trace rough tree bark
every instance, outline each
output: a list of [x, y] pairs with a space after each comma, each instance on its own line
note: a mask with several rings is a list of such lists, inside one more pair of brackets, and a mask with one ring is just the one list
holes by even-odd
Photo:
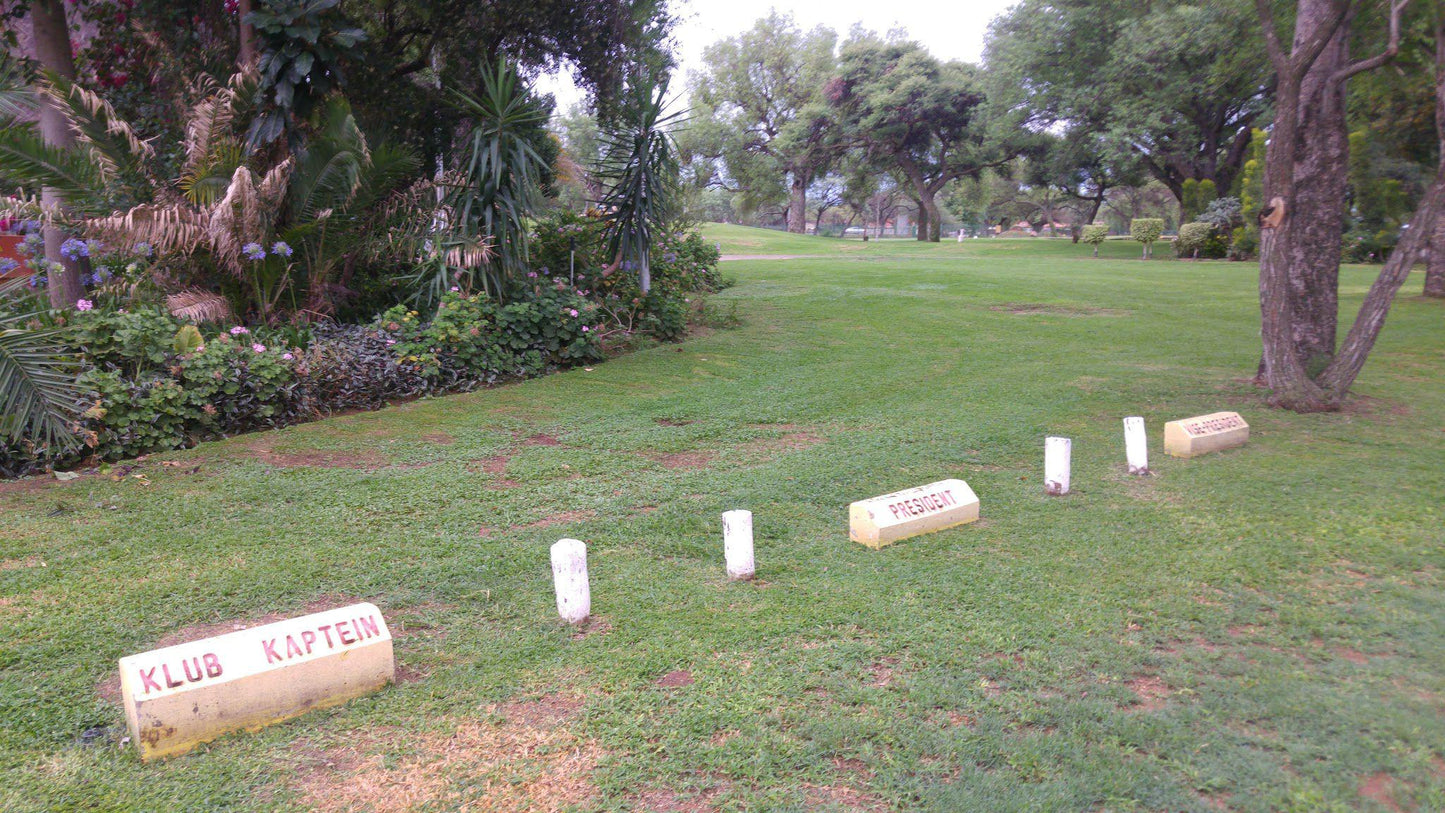
[[1437, 218], [1432, 239], [1429, 246], [1426, 264], [1426, 270], [1423, 296], [1445, 298], [1445, 212]]
[[[1291, 269], [1295, 246], [1303, 239], [1308, 205], [1302, 210], [1298, 204], [1301, 157], [1320, 154], [1318, 146], [1302, 147], [1316, 137], [1328, 140], [1330, 133], [1304, 128], [1304, 109], [1308, 102], [1306, 78], [1319, 56], [1329, 48], [1349, 15], [1352, 3], [1347, 0], [1328, 2], [1300, 0], [1295, 25], [1302, 33], [1287, 53], [1278, 38], [1269, 0], [1255, 0], [1277, 81], [1275, 125], [1267, 152], [1261, 225], [1260, 293], [1264, 375], [1277, 405], [1302, 412], [1337, 408], [1365, 363], [1396, 295], [1427, 240], [1445, 202], [1445, 161], [1412, 218], [1411, 226], [1371, 288], [1341, 348], [1316, 379], [1307, 374], [1304, 354], [1296, 344], [1296, 312], [1295, 275]], [[1385, 64], [1398, 50], [1400, 14], [1409, 0], [1391, 0], [1390, 44], [1382, 54], [1351, 64], [1338, 63], [1324, 81], [1341, 85], [1352, 75]], [[1441, 141], [1445, 140], [1445, 21], [1436, 25], [1437, 64], [1436, 69], [1437, 117], [1441, 119]]]
[[[35, 57], [40, 64], [59, 75], [73, 81], [76, 77], [67, 20], [61, 0], [34, 0], [31, 5], [31, 20]], [[65, 258], [59, 249], [67, 236], [56, 226], [46, 226], [43, 230], [46, 260], [54, 264], [48, 278], [48, 289], [51, 306], [57, 309], [72, 308], [84, 293], [77, 264]], [[41, 135], [49, 145], [63, 149], [72, 147], [76, 140], [60, 108], [50, 99], [42, 98], [39, 120]], [[42, 188], [42, 204], [48, 209], [62, 207], [65, 199], [56, 189]]]
[[254, 0], [238, 0], [237, 11], [239, 34], [238, 65], [243, 68], [255, 63], [258, 54], [254, 27], [245, 22], [246, 16], [254, 10]]
[[795, 170], [791, 174], [790, 196], [788, 212], [788, 229], [789, 233], [802, 234], [806, 233], [807, 218], [806, 201], [807, 188], [811, 180], [807, 173]]
[[1296, 166], [1299, 152], [1301, 95], [1305, 75], [1340, 27], [1347, 9], [1345, 4], [1322, 5], [1300, 0], [1296, 26], [1309, 33], [1286, 52], [1279, 41], [1269, 0], [1255, 0], [1271, 58], [1277, 75], [1275, 123], [1266, 156], [1263, 198], [1273, 217], [1268, 228], [1262, 228], [1259, 283], [1264, 376], [1277, 405], [1302, 412], [1325, 410], [1331, 408], [1319, 386], [1312, 381], [1296, 351], [1294, 342], [1292, 281], [1290, 272], [1294, 230], [1299, 219], [1294, 216]]
[[[1338, 281], [1344, 223], [1342, 201], [1346, 200], [1349, 156], [1345, 82], [1335, 80], [1336, 74], [1349, 64], [1349, 21], [1343, 22], [1304, 76], [1300, 87], [1299, 128], [1290, 217], [1294, 224], [1289, 233], [1290, 241], [1284, 249], [1289, 259], [1294, 340], [1304, 366], [1311, 375], [1320, 373], [1334, 356], [1338, 318]], [[1311, 27], [1326, 23], [1335, 0], [1300, 0], [1294, 43], [1296, 49], [1315, 34]]]

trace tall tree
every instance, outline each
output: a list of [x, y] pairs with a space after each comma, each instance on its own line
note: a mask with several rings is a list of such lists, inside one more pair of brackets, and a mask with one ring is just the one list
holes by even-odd
[[788, 231], [803, 234], [807, 219], [807, 190], [814, 180], [825, 174], [840, 152], [821, 90], [835, 69], [836, 33], [822, 26], [803, 33], [791, 15], [773, 11], [744, 33], [706, 47], [703, 71], [692, 78], [693, 109], [708, 113], [727, 135], [720, 151], [727, 171], [734, 179], [769, 174], [785, 177], [788, 189]]
[[1219, 190], [1228, 190], [1246, 158], [1252, 126], [1268, 108], [1268, 63], [1248, 0], [1161, 0], [1144, 4], [1128, 0], [1024, 0], [992, 24], [983, 60], [994, 80], [989, 89], [1000, 91], [998, 101], [1025, 113], [1035, 127], [1078, 126], [1107, 137], [1096, 146], [1102, 151], [1130, 154], [1182, 202], [1185, 180], [1211, 180]]
[[[68, 81], [74, 81], [76, 73], [67, 19], [61, 0], [34, 0], [31, 5], [32, 40], [35, 60], [48, 71]], [[75, 260], [63, 256], [61, 247], [67, 236], [55, 225], [44, 226], [45, 258], [50, 267], [48, 291], [53, 308], [71, 308], [81, 298], [83, 290]], [[75, 145], [75, 136], [56, 100], [42, 93], [39, 121], [41, 134], [45, 142], [57, 150], [68, 150]], [[47, 208], [63, 207], [65, 203], [63, 194], [53, 186], [42, 189], [42, 203]]]
[[[1309, 80], [1317, 64], [1334, 65], [1334, 71], [1318, 79], [1337, 83], [1387, 62], [1398, 48], [1401, 15], [1409, 0], [1390, 0], [1389, 45], [1375, 57], [1351, 63], [1335, 60], [1335, 52], [1325, 56], [1348, 19], [1364, 5], [1348, 0], [1298, 0], [1295, 17], [1296, 33], [1288, 49], [1282, 42], [1270, 0], [1256, 0], [1257, 12], [1276, 74], [1276, 115], [1267, 154], [1263, 194], [1266, 202], [1261, 214], [1260, 300], [1262, 317], [1263, 375], [1277, 404], [1300, 412], [1337, 408], [1359, 374], [1382, 328], [1393, 300], [1430, 236], [1445, 200], [1445, 161], [1417, 207], [1408, 229], [1371, 288], [1343, 344], [1319, 372], [1309, 369], [1310, 357], [1299, 341], [1299, 320], [1312, 318], [1298, 291], [1297, 244], [1310, 233], [1302, 222], [1322, 200], [1300, 207], [1298, 180], [1301, 163], [1315, 157], [1315, 166], [1343, 171], [1334, 154], [1320, 145], [1335, 135], [1320, 128], [1308, 129], [1312, 105], [1319, 104], [1319, 87]], [[1437, 138], [1445, 143], [1445, 21], [1435, 20]]]
[[919, 212], [918, 240], [939, 241], [941, 222], [937, 196], [952, 180], [976, 176], [984, 169], [1006, 162], [1009, 152], [990, 134], [984, 114], [984, 92], [975, 67], [959, 62], [940, 62], [915, 42], [882, 39], [870, 33], [859, 32], [840, 51], [840, 75], [828, 83], [827, 94], [845, 127], [846, 138], [878, 168], [893, 172], [905, 181]]

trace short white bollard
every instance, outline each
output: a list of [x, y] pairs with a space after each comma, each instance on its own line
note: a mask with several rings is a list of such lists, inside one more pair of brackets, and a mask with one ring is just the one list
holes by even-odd
[[551, 547], [551, 561], [559, 615], [568, 623], [575, 624], [586, 621], [590, 614], [590, 588], [588, 578], [585, 543], [575, 539], [561, 539]]
[[1071, 440], [1067, 438], [1049, 436], [1046, 440], [1045, 457], [1045, 490], [1048, 495], [1057, 496], [1068, 494], [1070, 490]]
[[1150, 475], [1148, 465], [1147, 438], [1145, 423], [1143, 417], [1127, 417], [1123, 419], [1125, 435], [1126, 453], [1129, 475]]
[[727, 577], [736, 580], [744, 580], [753, 578], [755, 571], [755, 564], [753, 538], [753, 523], [751, 511], [746, 510], [733, 510], [722, 513]]

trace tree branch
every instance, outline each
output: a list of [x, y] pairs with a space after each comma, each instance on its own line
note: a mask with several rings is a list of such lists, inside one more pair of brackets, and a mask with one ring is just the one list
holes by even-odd
[[1267, 52], [1277, 74], [1283, 74], [1288, 70], [1289, 62], [1278, 36], [1272, 11], [1268, 0], [1256, 0], [1256, 9], [1267, 47]]
[[1390, 10], [1388, 43], [1382, 52], [1368, 59], [1358, 61], [1336, 72], [1329, 78], [1332, 83], [1342, 82], [1359, 73], [1372, 70], [1385, 64], [1391, 60], [1398, 54], [1400, 43], [1401, 18], [1403, 10], [1409, 5], [1410, 0], [1392, 0]]

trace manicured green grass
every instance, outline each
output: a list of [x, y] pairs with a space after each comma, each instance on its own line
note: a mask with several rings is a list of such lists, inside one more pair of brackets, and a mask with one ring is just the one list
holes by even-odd
[[[711, 227], [726, 253], [824, 255], [817, 259], [727, 263], [743, 325], [540, 380], [219, 442], [145, 461], [135, 476], [0, 490], [0, 809], [391, 809], [424, 798], [432, 809], [509, 809], [504, 800], [528, 799], [537, 809], [906, 810], [1445, 810], [1445, 434], [1445, 306], [1409, 296], [1399, 302], [1349, 411], [1308, 417], [1270, 410], [1248, 380], [1258, 356], [1256, 270], [1247, 264], [1138, 261], [1136, 244], [1109, 242], [1100, 261], [1066, 241], [854, 242]], [[407, 680], [377, 695], [252, 734], [229, 736], [186, 757], [146, 767], [118, 744], [124, 717], [106, 688], [117, 661], [191, 625], [244, 622], [352, 600], [375, 601], [392, 621]], [[847, 540], [847, 502], [947, 477], [964, 477], [982, 498], [982, 522], [870, 551]], [[1223, 409], [1239, 410], [1254, 428], [1248, 446], [1185, 462], [1162, 456], [1163, 421]], [[588, 541], [595, 621], [581, 633], [557, 622], [546, 550], [563, 535]], [[720, 512], [745, 506], [755, 513], [759, 580], [734, 584], [723, 578]], [[1045, 435], [1074, 438], [1074, 494], [1046, 499], [1040, 478]], [[1146, 417], [1154, 478], [1125, 474], [1121, 417]], [[1351, 267], [1342, 278], [1351, 313], [1373, 271]]]

